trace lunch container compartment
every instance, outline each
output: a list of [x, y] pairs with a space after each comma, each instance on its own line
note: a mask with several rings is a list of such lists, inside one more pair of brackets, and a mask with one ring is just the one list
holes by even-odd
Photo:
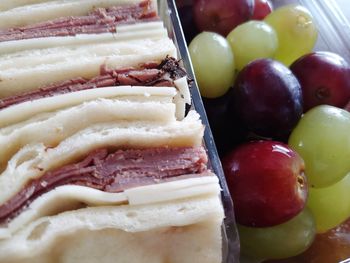
[[201, 117], [202, 122], [205, 126], [204, 140], [204, 144], [208, 153], [209, 167], [218, 176], [222, 190], [222, 201], [225, 212], [225, 219], [222, 227], [223, 245], [222, 243], [223, 253], [223, 257], [222, 262], [229, 263], [238, 262], [239, 258], [239, 242], [233, 210], [232, 200], [229, 192], [214, 141], [203, 104], [196, 81], [195, 82], [192, 66], [190, 60], [186, 42], [183, 33], [176, 7], [175, 0], [159, 0], [158, 3], [159, 14], [164, 22], [164, 24], [168, 31], [169, 37], [173, 39], [178, 51], [178, 56], [187, 72], [189, 78], [194, 80], [191, 88], [192, 104]]
[[[209, 165], [219, 178], [222, 189], [222, 200], [225, 211], [225, 220], [222, 228], [223, 236], [223, 263], [228, 263], [239, 262], [239, 239], [236, 227], [233, 209], [233, 204], [227, 186], [221, 164], [209, 125], [203, 104], [193, 72], [186, 43], [182, 29], [179, 17], [177, 13], [175, 0], [158, 0], [159, 13], [168, 31], [169, 35], [174, 41], [178, 49], [179, 56], [190, 78], [194, 79], [191, 91], [192, 96], [193, 106], [200, 114], [203, 124], [206, 126], [204, 138], [204, 143], [208, 152], [209, 160]], [[271, 0], [275, 9], [281, 6], [289, 4], [299, 4], [307, 8], [313, 16], [318, 30], [318, 39], [314, 51], [330, 51], [339, 54], [343, 57], [350, 63], [350, 22], [345, 16], [336, 0]], [[192, 0], [182, 1], [187, 5], [191, 5]], [[341, 262], [350, 262], [350, 250], [349, 253], [349, 259]]]

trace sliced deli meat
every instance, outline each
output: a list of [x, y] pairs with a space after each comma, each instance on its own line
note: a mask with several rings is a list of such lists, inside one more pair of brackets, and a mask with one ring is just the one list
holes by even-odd
[[16, 233], [19, 229], [40, 218], [52, 215], [57, 215], [64, 212], [75, 210], [87, 207], [103, 206], [134, 205], [146, 205], [152, 203], [171, 201], [180, 199], [197, 197], [200, 196], [219, 195], [220, 191], [220, 187], [218, 183], [218, 179], [213, 173], [209, 171], [193, 175], [189, 174], [177, 177], [165, 178], [160, 182], [139, 186], [132, 187], [121, 192], [113, 193], [103, 191], [88, 187], [77, 185], [66, 185], [60, 186], [36, 198], [33, 202], [14, 218], [9, 220], [0, 227], [0, 240], [10, 237]]
[[115, 86], [149, 86], [170, 87], [174, 87], [175, 85], [174, 81], [178, 79], [186, 76], [186, 73], [177, 60], [171, 57], [168, 57], [159, 63], [155, 62], [141, 65], [138, 68], [132, 67], [121, 69], [107, 69], [101, 66], [100, 74], [92, 79], [81, 78], [76, 78], [53, 84], [28, 92], [8, 97], [0, 100], [0, 109], [8, 107], [12, 105], [24, 102], [66, 93], [90, 89]]
[[207, 157], [204, 149], [200, 147], [174, 148], [167, 148], [163, 147], [159, 148], [120, 150], [110, 152], [106, 148], [96, 150], [92, 152], [80, 162], [67, 165], [46, 173], [39, 178], [29, 182], [7, 202], [0, 206], [0, 225], [8, 222], [16, 216], [39, 196], [53, 189], [63, 185], [80, 185], [96, 189], [107, 192], [121, 192], [129, 188], [155, 183], [159, 183], [167, 179], [187, 175], [193, 177], [205, 173], [207, 169]]
[[20, 149], [8, 162], [6, 167], [0, 175], [0, 204], [4, 204], [7, 201], [33, 179], [38, 179], [48, 172], [83, 159], [91, 152], [97, 149], [104, 148], [109, 148], [140, 149], [162, 147], [193, 147], [201, 145], [204, 129], [197, 113], [191, 111], [182, 121], [174, 120], [167, 122], [150, 120], [146, 121], [137, 121], [125, 120], [114, 122], [95, 124], [83, 129], [60, 142], [55, 147], [41, 143], [35, 143], [29, 144]]
[[83, 45], [77, 47], [71, 46], [58, 47], [33, 51], [26, 51], [0, 56], [0, 98], [4, 98], [15, 95], [19, 95], [25, 92], [36, 90], [42, 87], [56, 83], [78, 78], [91, 79], [100, 75], [101, 68], [110, 70], [123, 69], [131, 67], [137, 68], [140, 65], [151, 62], [155, 62], [159, 64], [168, 56], [176, 58], [176, 49], [173, 42], [168, 38], [160, 38], [156, 39], [147, 39]]
[[23, 5], [17, 0], [15, 0], [10, 3], [0, 2], [0, 10], [12, 6], [20, 5], [17, 7], [0, 13], [0, 54], [4, 54], [17, 52], [25, 50], [31, 50], [61, 46], [72, 45], [83, 45], [89, 43], [94, 43], [111, 42], [135, 39], [140, 39], [166, 37], [167, 33], [157, 14], [157, 2], [154, 0], [87, 0], [83, 1], [79, 0], [75, 0], [67, 1], [63, 0], [49, 1], [42, 1], [34, 5]]
[[65, 17], [25, 26], [0, 30], [0, 42], [35, 38], [62, 36], [74, 36], [78, 34], [94, 34], [110, 32], [111, 33], [117, 32], [117, 26], [121, 24], [127, 24], [148, 21], [160, 20], [159, 19], [151, 1], [144, 1], [138, 4], [118, 6], [113, 6], [105, 8], [97, 8], [86, 15], [82, 16], [73, 16]]
[[118, 26], [118, 31], [113, 33], [83, 34], [79, 34], [72, 36], [57, 36], [42, 38], [33, 38], [18, 40], [0, 42], [0, 54], [3, 55], [26, 51], [35, 52], [39, 49], [43, 49], [59, 47], [77, 46], [81, 45], [105, 43], [127, 41], [139, 39], [158, 39], [168, 37], [167, 32], [162, 22], [157, 20], [155, 21], [149, 21], [144, 23], [128, 24], [122, 24]]
[[[153, 0], [83, 0], [72, 0], [68, 1], [64, 0], [47, 1], [39, 0], [3, 0], [0, 4], [0, 9], [5, 10], [0, 13], [0, 28], [4, 30], [14, 28], [28, 28], [32, 25], [36, 27], [38, 23], [50, 24], [50, 21], [57, 21], [64, 20], [65, 17], [69, 19], [71, 17], [76, 18], [83, 17], [92, 18], [90, 14], [99, 9], [118, 9], [116, 18], [120, 17], [120, 16], [130, 20], [131, 19], [136, 20], [132, 17], [142, 17], [142, 14], [147, 17], [150, 12], [153, 16], [157, 15], [157, 2]], [[112, 16], [109, 20], [100, 22], [102, 25], [113, 18]], [[31, 5], [27, 4], [31, 1], [35, 3]]]

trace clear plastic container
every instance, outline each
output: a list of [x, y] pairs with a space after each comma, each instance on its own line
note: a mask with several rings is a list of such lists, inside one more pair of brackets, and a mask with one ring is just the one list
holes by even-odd
[[[222, 191], [222, 201], [225, 212], [225, 217], [222, 229], [223, 241], [222, 239], [223, 256], [222, 263], [230, 263], [239, 262], [239, 243], [234, 214], [232, 200], [229, 192], [215, 144], [209, 125], [205, 110], [203, 104], [196, 82], [194, 80], [191, 91], [193, 106], [200, 115], [202, 122], [205, 126], [204, 140], [204, 144], [207, 150], [209, 159], [209, 166], [219, 178]], [[164, 22], [170, 36], [173, 40], [178, 50], [178, 56], [181, 60], [190, 78], [194, 79], [193, 69], [190, 61], [187, 47], [176, 7], [175, 0], [159, 0], [158, 3], [159, 14]]]
[[[350, 63], [350, 20], [344, 15], [343, 10], [347, 9], [348, 17], [350, 17], [350, 0], [271, 0], [275, 9], [281, 6], [289, 4], [300, 4], [307, 8], [313, 16], [318, 29], [318, 39], [314, 50], [329, 51], [339, 54], [343, 57]], [[204, 123], [207, 127], [205, 137], [205, 142], [213, 169], [219, 177], [223, 188], [223, 201], [226, 213], [226, 219], [223, 229], [226, 233], [228, 240], [224, 241], [224, 245], [227, 249], [223, 262], [230, 263], [239, 262], [239, 244], [232, 207], [232, 202], [227, 187], [215, 146], [208, 124], [202, 101], [195, 83], [192, 92], [193, 101], [195, 107], [201, 115]], [[175, 8], [175, 0], [159, 1], [161, 10], [161, 14], [167, 25], [171, 36], [178, 46], [180, 55], [189, 74], [192, 78], [193, 74], [191, 64], [188, 57], [188, 53]], [[343, 245], [348, 249], [348, 255], [346, 255], [349, 259], [342, 258], [340, 263], [350, 263], [350, 225], [348, 233], [341, 233], [344, 241]], [[319, 263], [319, 261], [308, 258], [297, 257], [288, 261], [281, 260], [277, 262], [302, 263], [308, 263], [310, 262]], [[323, 260], [328, 263], [339, 262], [335, 255], [334, 247], [330, 246], [324, 246], [323, 252], [334, 257], [329, 261]], [[191, 5], [192, 0], [182, 0], [180, 5]], [[343, 6], [338, 6], [339, 2]]]
[[[275, 8], [288, 4], [301, 4], [309, 10], [313, 16], [317, 26], [319, 34], [315, 49], [315, 50], [330, 51], [340, 54], [350, 63], [350, 23], [343, 13], [341, 8], [345, 5], [346, 1], [328, 0], [271, 0]], [[338, 6], [338, 2], [342, 2], [342, 6]], [[347, 6], [349, 6], [349, 1], [347, 1]]]

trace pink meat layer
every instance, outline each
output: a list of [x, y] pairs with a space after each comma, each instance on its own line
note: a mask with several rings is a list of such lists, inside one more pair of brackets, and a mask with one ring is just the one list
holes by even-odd
[[27, 26], [0, 30], [0, 42], [26, 39], [50, 37], [61, 36], [74, 36], [78, 34], [94, 34], [110, 32], [117, 32], [117, 25], [124, 24], [136, 23], [140, 21], [149, 21], [160, 20], [156, 12], [150, 1], [144, 1], [137, 5], [131, 5], [103, 8], [98, 8], [94, 10], [86, 16], [78, 16], [64, 17]]
[[8, 201], [0, 206], [0, 224], [5, 224], [18, 215], [27, 206], [40, 196], [59, 186], [66, 185], [79, 185], [89, 187], [103, 191], [116, 193], [132, 187], [158, 183], [166, 181], [170, 179], [176, 179], [188, 176], [192, 177], [204, 174], [207, 170], [207, 156], [203, 147], [196, 147], [174, 148], [163, 147], [161, 148], [137, 149], [119, 150], [109, 153], [108, 149], [101, 149], [91, 152], [85, 159], [78, 163], [70, 164], [46, 173], [40, 178], [32, 180]]
[[131, 68], [119, 70], [107, 70], [102, 67], [101, 70], [100, 75], [92, 79], [77, 78], [50, 85], [36, 90], [2, 99], [0, 99], [0, 109], [24, 102], [66, 93], [84, 90], [104, 87], [125, 85], [138, 86], [174, 86], [174, 80], [186, 76], [186, 72], [180, 66], [177, 60], [170, 57], [168, 57], [159, 64], [155, 63], [148, 63], [140, 66], [140, 68]]

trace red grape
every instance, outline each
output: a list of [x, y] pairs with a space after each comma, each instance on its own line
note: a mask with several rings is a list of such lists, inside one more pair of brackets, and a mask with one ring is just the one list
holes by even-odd
[[328, 52], [315, 52], [303, 56], [293, 63], [290, 68], [299, 81], [302, 89], [304, 102], [304, 110], [305, 112], [318, 105], [326, 104], [342, 108], [350, 101], [350, 66], [343, 58], [336, 54]]
[[273, 11], [273, 7], [271, 2], [268, 0], [255, 0], [254, 9], [252, 19], [255, 20], [263, 20], [267, 15]]
[[215, 32], [221, 34], [225, 36], [234, 28], [240, 24], [250, 19], [252, 15], [253, 11], [254, 4], [254, 0], [196, 0], [193, 7], [194, 13], [194, 18], [197, 26], [200, 30], [205, 31], [210, 31]]
[[270, 137], [278, 139], [284, 138], [289, 135], [291, 131], [295, 126], [301, 117], [302, 113], [302, 95], [299, 82], [288, 68], [279, 62], [269, 59], [259, 59], [250, 63], [239, 73], [235, 83], [233, 95], [233, 111], [240, 117], [242, 121], [247, 127], [251, 131], [261, 136]]
[[257, 141], [244, 144], [238, 147], [223, 159], [223, 167], [228, 184], [235, 206], [235, 212], [238, 223], [248, 226], [259, 227], [263, 227], [272, 226], [283, 223], [294, 217], [304, 208], [307, 195], [307, 189], [306, 178], [304, 174], [304, 162], [300, 156], [286, 145], [280, 142], [268, 141]]

